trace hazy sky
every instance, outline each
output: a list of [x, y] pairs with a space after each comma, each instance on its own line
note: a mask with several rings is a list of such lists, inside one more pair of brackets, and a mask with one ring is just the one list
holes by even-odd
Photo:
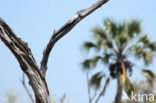
[[[102, 25], [104, 18], [109, 17], [115, 20], [119, 21], [126, 20], [130, 20], [136, 18], [142, 21], [142, 28], [144, 33], [148, 33], [152, 41], [156, 41], [156, 12], [156, 0], [110, 0], [108, 3], [83, 20], [76, 26], [64, 37], [56, 44], [51, 53], [48, 65], [47, 79], [48, 85], [50, 90], [53, 95], [61, 96], [66, 92], [68, 100], [73, 99], [73, 103], [87, 103], [88, 99], [86, 84], [86, 78], [84, 73], [81, 68], [80, 63], [83, 59], [87, 57], [82, 51], [81, 45], [85, 40], [89, 40], [91, 36], [91, 30], [94, 26], [98, 25]], [[31, 49], [38, 64], [40, 64], [41, 59], [43, 50], [45, 46], [48, 42], [52, 34], [54, 29], [58, 29], [72, 16], [79, 10], [88, 7], [96, 1], [94, 0], [0, 0], [0, 15], [10, 26], [18, 36], [28, 43]], [[20, 82], [22, 76], [22, 72], [16, 59], [4, 44], [0, 40], [0, 103], [2, 99], [6, 90], [13, 90], [21, 95], [22, 98], [28, 98], [25, 91]], [[109, 90], [104, 99], [101, 100], [101, 103], [105, 100], [108, 103], [114, 99], [114, 95], [116, 88], [116, 83], [111, 83], [109, 89]], [[152, 70], [156, 71], [156, 68], [152, 68]], [[153, 63], [156, 64], [156, 62]]]

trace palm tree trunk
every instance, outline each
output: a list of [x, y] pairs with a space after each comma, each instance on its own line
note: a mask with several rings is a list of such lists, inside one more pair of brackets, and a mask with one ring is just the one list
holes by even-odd
[[122, 88], [121, 79], [119, 79], [119, 76], [117, 81], [118, 83], [117, 87], [117, 91], [114, 103], [123, 103], [121, 102], [122, 92]]
[[[115, 99], [115, 102], [113, 103], [123, 103], [121, 102], [122, 94], [122, 83], [125, 82], [126, 74], [125, 64], [124, 64], [122, 59], [119, 59], [120, 64], [121, 62], [122, 74], [119, 75], [117, 81], [118, 85], [117, 86], [117, 91]], [[122, 79], [119, 78], [122, 76], [124, 76], [124, 78]], [[123, 81], [123, 79], [124, 79], [124, 80]]]

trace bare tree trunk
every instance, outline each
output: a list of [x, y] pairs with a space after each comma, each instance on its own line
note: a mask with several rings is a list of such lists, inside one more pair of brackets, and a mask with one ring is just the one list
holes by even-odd
[[43, 57], [41, 61], [41, 67], [38, 66], [35, 60], [27, 43], [23, 41], [22, 40], [22, 39], [17, 37], [13, 31], [11, 29], [7, 23], [5, 23], [0, 17], [0, 38], [4, 43], [10, 50], [14, 55], [18, 61], [22, 70], [27, 76], [29, 80], [29, 83], [32, 88], [35, 95], [35, 102], [38, 103], [51, 103], [49, 91], [47, 85], [45, 78], [45, 76], [47, 69], [47, 64], [49, 56], [50, 53], [56, 42], [66, 34], [78, 23], [84, 18], [93, 12], [98, 8], [108, 1], [109, 0], [100, 0], [88, 8], [79, 11], [57, 31], [54, 31], [54, 32], [49, 42], [44, 50], [43, 55]]

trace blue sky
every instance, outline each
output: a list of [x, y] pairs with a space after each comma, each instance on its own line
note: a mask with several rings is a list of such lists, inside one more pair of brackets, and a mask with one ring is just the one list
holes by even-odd
[[[104, 18], [109, 17], [115, 20], [119, 21], [126, 20], [130, 20], [136, 18], [142, 21], [143, 32], [149, 34], [151, 40], [156, 41], [156, 31], [155, 27], [156, 23], [156, 5], [156, 0], [111, 0], [106, 4], [92, 14], [90, 15], [73, 28], [74, 29], [64, 37], [56, 44], [51, 53], [48, 65], [47, 80], [50, 90], [53, 95], [61, 96], [66, 92], [68, 99], [73, 98], [73, 103], [87, 103], [88, 99], [86, 84], [86, 80], [85, 73], [83, 73], [81, 69], [80, 63], [86, 56], [82, 51], [81, 45], [85, 40], [89, 40], [91, 36], [91, 30], [94, 26], [98, 25], [102, 25]], [[0, 12], [0, 16], [6, 21], [18, 36], [28, 43], [31, 49], [38, 64], [39, 64], [42, 57], [42, 53], [45, 46], [48, 42], [52, 34], [54, 29], [58, 29], [71, 17], [79, 10], [88, 7], [96, 1], [94, 0], [1, 0]], [[18, 63], [16, 59], [4, 44], [0, 41], [0, 67], [1, 71], [0, 80], [1, 83], [0, 88], [0, 100], [4, 97], [4, 92], [11, 89], [22, 95], [22, 98], [27, 98], [25, 91], [20, 82], [20, 80], [22, 73]], [[107, 94], [105, 98], [100, 101], [106, 100], [109, 103], [112, 101], [114, 96], [112, 96], [115, 92], [115, 83], [111, 83], [109, 89], [112, 89]], [[156, 63], [155, 61], [151, 67], [153, 67]], [[156, 71], [155, 68], [152, 68], [153, 71]]]

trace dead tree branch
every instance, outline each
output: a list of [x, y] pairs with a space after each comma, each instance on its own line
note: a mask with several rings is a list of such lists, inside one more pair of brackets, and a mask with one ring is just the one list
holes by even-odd
[[0, 18], [0, 37], [1, 39], [5, 44], [11, 51], [14, 55], [18, 61], [22, 70], [26, 74], [29, 79], [29, 83], [31, 86], [35, 94], [36, 102], [37, 103], [50, 103], [49, 95], [49, 91], [47, 87], [47, 85], [45, 79], [40, 72], [39, 67], [37, 65], [35, 60], [27, 43], [21, 40], [20, 38], [16, 37], [15, 33], [14, 33], [8, 25]]
[[90, 7], [89, 8], [78, 11], [73, 17], [58, 30], [54, 32], [49, 42], [45, 48], [43, 53], [43, 57], [41, 61], [41, 67], [39, 68], [35, 60], [27, 43], [23, 41], [15, 35], [15, 34], [11, 29], [7, 23], [5, 23], [0, 17], [0, 38], [3, 42], [10, 50], [14, 55], [18, 61], [22, 70], [27, 76], [29, 80], [29, 84], [30, 84], [34, 92], [35, 96], [36, 103], [50, 103], [50, 97], [49, 92], [45, 78], [45, 74], [47, 70], [47, 64], [50, 52], [57, 41], [70, 31], [74, 26], [84, 18], [108, 1], [109, 0], [100, 0], [94, 4]]
[[43, 72], [44, 76], [45, 75], [47, 68], [47, 64], [50, 53], [52, 49], [56, 42], [66, 34], [78, 23], [84, 18], [94, 11], [98, 8], [102, 6], [102, 5], [108, 1], [109, 0], [100, 0], [94, 4], [90, 7], [89, 8], [78, 11], [71, 19], [67, 21], [68, 22], [64, 24], [60, 29], [56, 31], [54, 29], [54, 32], [49, 42], [45, 48], [43, 53], [43, 57], [41, 63], [41, 68]]

